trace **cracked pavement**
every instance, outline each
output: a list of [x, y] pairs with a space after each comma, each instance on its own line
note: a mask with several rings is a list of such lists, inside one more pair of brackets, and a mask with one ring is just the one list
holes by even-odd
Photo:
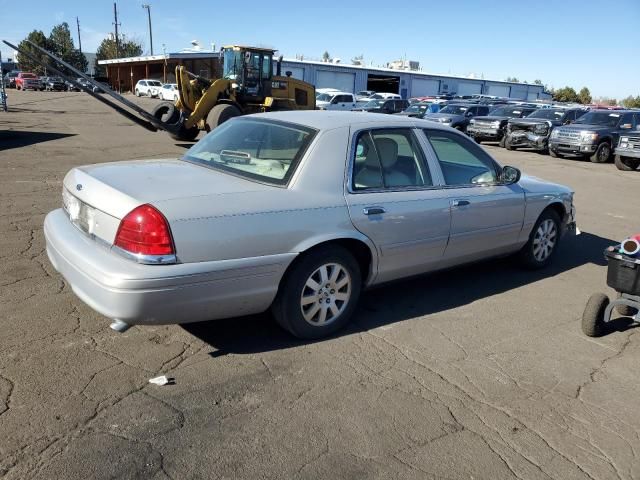
[[[0, 477], [8, 479], [92, 479], [123, 478], [174, 479], [226, 478], [605, 479], [640, 479], [640, 417], [638, 413], [640, 334], [623, 319], [614, 320], [610, 334], [593, 340], [580, 333], [580, 317], [591, 292], [608, 292], [603, 249], [639, 229], [640, 173], [617, 171], [614, 166], [556, 159], [530, 152], [512, 152], [487, 146], [500, 162], [522, 168], [525, 172], [574, 187], [581, 237], [566, 238], [553, 267], [543, 272], [523, 271], [504, 259], [398, 283], [365, 293], [352, 326], [332, 339], [310, 343], [299, 342], [280, 330], [267, 314], [183, 326], [135, 327], [121, 335], [108, 329], [109, 321], [86, 307], [51, 266], [44, 250], [42, 223], [47, 212], [61, 205], [61, 180], [70, 167], [88, 163], [181, 155], [187, 145], [139, 128], [82, 93], [9, 92], [10, 113], [0, 112], [0, 329]], [[175, 377], [177, 384], [161, 387], [147, 383], [149, 378], [163, 374]], [[139, 99], [141, 104], [151, 109], [157, 100]]]

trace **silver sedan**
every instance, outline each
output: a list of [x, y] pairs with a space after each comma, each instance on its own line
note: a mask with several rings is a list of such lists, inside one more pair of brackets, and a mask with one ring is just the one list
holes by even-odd
[[253, 115], [232, 119], [215, 129], [178, 159], [131, 161], [91, 165], [72, 169], [63, 180], [63, 208], [48, 213], [44, 228], [49, 259], [86, 304], [115, 322], [111, 326], [122, 330], [133, 324], [184, 323], [258, 313], [270, 308], [278, 322], [295, 336], [306, 338], [324, 337], [345, 325], [353, 314], [361, 289], [393, 280], [497, 256], [515, 254], [526, 267], [541, 268], [551, 262], [563, 233], [574, 224], [573, 192], [567, 187], [524, 176], [515, 168], [498, 164], [483, 148], [453, 129], [418, 119], [353, 112], [296, 111]]

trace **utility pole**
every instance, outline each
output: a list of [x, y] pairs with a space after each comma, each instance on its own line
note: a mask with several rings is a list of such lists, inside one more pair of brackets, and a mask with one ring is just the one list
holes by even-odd
[[118, 59], [120, 55], [120, 47], [119, 42], [118, 27], [120, 24], [118, 23], [117, 12], [117, 6], [115, 1], [114, 4], [114, 19], [115, 33], [116, 55]]
[[80, 18], [76, 17], [77, 23], [78, 41], [79, 47], [79, 51], [82, 53], [81, 37], [80, 32], [80, 28], [79, 19]]
[[7, 112], [8, 108], [7, 109], [6, 93], [5, 89], [4, 72], [2, 66], [2, 58], [1, 49], [0, 51], [0, 98], [1, 96], [0, 103], [4, 111]]
[[143, 3], [142, 8], [147, 10], [148, 16], [149, 37], [150, 39], [150, 55], [153, 56], [153, 42], [152, 33], [151, 16], [150, 12], [151, 6], [150, 4], [144, 4]]

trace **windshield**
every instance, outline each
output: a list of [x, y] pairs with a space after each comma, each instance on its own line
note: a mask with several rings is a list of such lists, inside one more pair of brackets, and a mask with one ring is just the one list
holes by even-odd
[[469, 108], [465, 106], [455, 105], [448, 105], [439, 111], [439, 113], [448, 114], [463, 115], [468, 109]]
[[615, 113], [611, 113], [607, 111], [591, 111], [584, 115], [574, 122], [576, 124], [602, 125], [603, 126], [615, 127], [619, 120], [621, 114]]
[[184, 160], [204, 165], [210, 168], [223, 171], [247, 178], [278, 185], [285, 185], [293, 174], [298, 163], [316, 132], [304, 126], [280, 122], [250, 119], [234, 119], [221, 125], [187, 151]]
[[492, 116], [513, 117], [517, 117], [521, 116], [523, 111], [521, 108], [513, 107], [498, 107], [490, 111], [489, 115]]
[[534, 112], [527, 117], [530, 118], [538, 118], [552, 120], [561, 120], [564, 115], [565, 115], [565, 111], [560, 109], [541, 109]]
[[243, 62], [242, 55], [240, 51], [236, 51], [229, 49], [224, 51], [224, 56], [223, 60], [224, 64], [223, 71], [223, 78], [234, 80], [240, 76]]
[[405, 110], [405, 112], [414, 113], [421, 113], [425, 112], [429, 108], [429, 104], [414, 104]]
[[381, 100], [372, 100], [367, 102], [362, 106], [365, 108], [377, 108], [381, 106], [385, 103], [385, 100], [383, 99]]
[[318, 95], [316, 99], [317, 101], [330, 102], [334, 95], [333, 94], [323, 93], [319, 95]]
[[31, 79], [33, 78], [37, 78], [36, 75], [29, 73], [23, 73], [21, 74], [22, 78], [27, 78]]
[[149, 86], [162, 86], [162, 83], [159, 81], [149, 81], [147, 82]]

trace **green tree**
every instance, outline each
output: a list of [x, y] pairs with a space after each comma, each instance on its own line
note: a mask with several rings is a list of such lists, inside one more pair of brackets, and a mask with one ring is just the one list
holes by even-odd
[[542, 80], [538, 79], [535, 79], [533, 83], [537, 85], [543, 85], [543, 84]]
[[553, 101], [563, 102], [578, 103], [580, 100], [578, 95], [572, 87], [566, 86], [567, 87], [557, 89], [553, 94]]
[[519, 81], [517, 77], [507, 77], [505, 81], [507, 82], [518, 83], [519, 83]]
[[630, 95], [621, 101], [622, 105], [627, 108], [640, 108], [640, 95], [635, 97], [634, 97]]
[[325, 51], [322, 56], [322, 60], [325, 62], [329, 62], [331, 59], [330, 55], [328, 51]]
[[[52, 53], [82, 72], [86, 72], [88, 63], [86, 57], [79, 51], [75, 48], [68, 23], [64, 22], [55, 26], [54, 25], [48, 40]], [[62, 70], [71, 75], [73, 74], [65, 68]]]
[[580, 103], [584, 104], [588, 104], [592, 103], [592, 97], [588, 88], [587, 87], [583, 87], [578, 94], [579, 100]]
[[[18, 46], [19, 50], [24, 51], [39, 60], [46, 65], [51, 65], [49, 58], [35, 49], [32, 45], [27, 42], [27, 39], [42, 48], [49, 50], [50, 48], [49, 41], [42, 31], [38, 30], [34, 30], [30, 33], [29, 33], [25, 40], [21, 41]], [[21, 70], [34, 73], [40, 75], [46, 74], [46, 67], [32, 60], [25, 55], [19, 54], [18, 59]]]
[[98, 60], [104, 60], [108, 59], [132, 57], [140, 56], [143, 50], [141, 43], [134, 40], [129, 40], [123, 35], [120, 40], [119, 48], [116, 50], [116, 41], [111, 37], [105, 38], [99, 46], [96, 52], [95, 68], [96, 76], [105, 76], [105, 70], [103, 66], [98, 64]]

